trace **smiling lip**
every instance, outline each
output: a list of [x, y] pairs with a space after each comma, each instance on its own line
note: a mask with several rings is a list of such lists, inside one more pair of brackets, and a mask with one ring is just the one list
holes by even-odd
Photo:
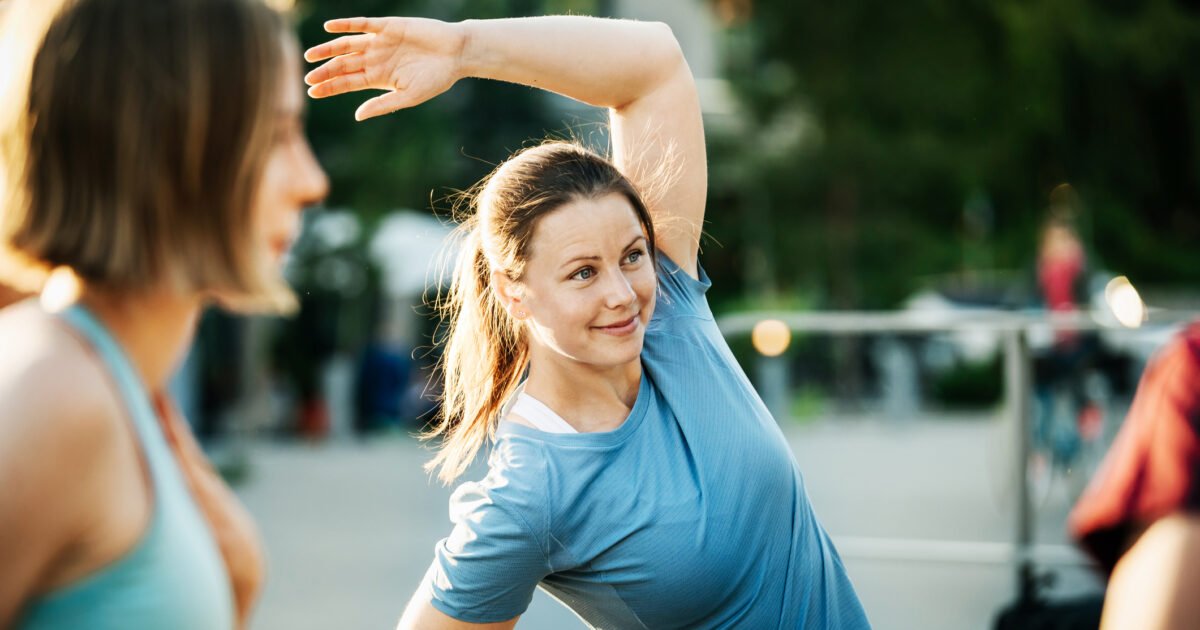
[[602, 326], [594, 327], [600, 332], [616, 336], [622, 336], [630, 334], [637, 328], [638, 322], [636, 314], [627, 319], [608, 326]]

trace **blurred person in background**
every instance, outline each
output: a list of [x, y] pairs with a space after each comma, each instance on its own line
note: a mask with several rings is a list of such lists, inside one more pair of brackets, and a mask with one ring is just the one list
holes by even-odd
[[382, 304], [376, 304], [372, 310], [372, 328], [374, 332], [366, 344], [358, 360], [355, 390], [355, 432], [361, 436], [375, 431], [400, 428], [403, 421], [410, 419], [405, 416], [406, 394], [416, 368], [412, 350], [405, 342], [405, 336], [398, 330], [399, 326], [385, 319]]
[[403, 628], [512, 628], [539, 584], [594, 627], [864, 628], [869, 624], [832, 542], [816, 520], [791, 449], [716, 328], [705, 294], [710, 284], [697, 259], [707, 191], [706, 148], [694, 79], [669, 28], [661, 24], [573, 17], [451, 22], [399, 18], [357, 18], [328, 22], [326, 29], [345, 35], [307, 51], [308, 61], [330, 60], [305, 77], [315, 98], [365, 89], [387, 90], [358, 108], [358, 120], [421, 104], [466, 77], [488, 78], [537, 87], [610, 110], [612, 162], [575, 144], [554, 141], [521, 151], [499, 166], [477, 189], [471, 214], [459, 228], [465, 239], [446, 308], [443, 414], [431, 435], [443, 438], [431, 466], [445, 483], [457, 479], [485, 443], [492, 442], [489, 472], [482, 481], [462, 484], [450, 499], [454, 530], [436, 546], [435, 559], [400, 621]]
[[[1052, 464], [1063, 469], [1071, 468], [1086, 440], [1090, 442], [1098, 438], [1102, 428], [1103, 410], [1088, 388], [1098, 357], [1100, 341], [1096, 332], [1056, 327], [1049, 346], [1037, 353], [1034, 359], [1034, 384], [1038, 410], [1034, 420], [1035, 443], [1049, 454], [1051, 461], [1040, 463], [1044, 467]], [[1052, 206], [1040, 235], [1036, 271], [1038, 293], [1042, 307], [1051, 314], [1072, 314], [1086, 311], [1089, 307], [1087, 254], [1068, 205], [1059, 199]]]
[[54, 278], [75, 278], [75, 296], [56, 309], [45, 299], [20, 302], [0, 311], [0, 418], [0, 627], [224, 630], [245, 624], [264, 575], [257, 533], [248, 515], [203, 455], [166, 393], [167, 381], [188, 347], [200, 309], [215, 302], [239, 311], [285, 311], [294, 301], [281, 276], [280, 259], [295, 234], [301, 208], [322, 199], [327, 183], [304, 138], [298, 46], [283, 17], [258, 0], [30, 0], [7, 7], [4, 46], [20, 44], [24, 57], [7, 50], [4, 63], [29, 62], [5, 93], [4, 192], [0, 213], [0, 245], [4, 277], [50, 297], [57, 282], [44, 283], [52, 268]]
[[1200, 627], [1200, 521], [1200, 323], [1193, 323], [1162, 349], [1145, 371], [1128, 415], [1099, 470], [1071, 514], [1069, 525], [1072, 532], [1109, 577], [1101, 626], [1105, 628], [1183, 629]]

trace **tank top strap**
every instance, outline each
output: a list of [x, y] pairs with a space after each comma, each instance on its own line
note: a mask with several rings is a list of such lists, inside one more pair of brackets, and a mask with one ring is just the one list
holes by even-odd
[[509, 410], [531, 423], [536, 429], [549, 433], [564, 433], [571, 434], [579, 432], [559, 415], [541, 401], [520, 390]]
[[228, 574], [209, 525], [189, 493], [183, 473], [176, 464], [143, 381], [129, 357], [102, 322], [82, 306], [74, 306], [56, 315], [75, 330], [97, 353], [118, 389], [126, 413], [133, 425], [155, 495], [152, 519], [135, 547], [110, 564], [76, 581], [33, 600], [18, 627], [28, 630], [56, 630], [62, 628], [91, 628], [97, 630], [123, 630], [131, 628], [170, 628], [174, 630], [222, 630], [234, 628], [234, 607]]
[[61, 318], [81, 333], [98, 354], [113, 378], [133, 423], [147, 461], [156, 489], [162, 490], [164, 475], [169, 477], [176, 473], [172, 454], [159, 424], [158, 417], [145, 386], [129, 357], [104, 324], [82, 305], [76, 304], [58, 314]]

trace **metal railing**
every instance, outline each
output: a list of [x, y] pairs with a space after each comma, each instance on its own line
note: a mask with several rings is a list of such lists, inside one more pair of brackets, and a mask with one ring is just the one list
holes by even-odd
[[[1017, 595], [1023, 602], [1034, 599], [1038, 581], [1034, 570], [1036, 566], [1086, 566], [1089, 560], [1073, 546], [1034, 544], [1032, 503], [1026, 462], [1031, 457], [1032, 405], [1032, 363], [1029, 340], [1032, 331], [1128, 331], [1105, 314], [1025, 312], [990, 310], [931, 312], [917, 310], [896, 312], [837, 311], [833, 312], [793, 312], [771, 311], [745, 312], [718, 317], [717, 322], [725, 338], [750, 335], [756, 325], [765, 320], [782, 321], [792, 333], [822, 333], [834, 336], [852, 336], [979, 331], [999, 336], [1003, 355], [1003, 409], [1016, 447], [1013, 479], [1017, 492], [1013, 542], [972, 542], [887, 538], [840, 537], [836, 540], [844, 556], [864, 559], [947, 563], [1008, 564], [1015, 566]], [[1195, 318], [1198, 314], [1160, 311], [1151, 313], [1146, 325], [1160, 330], [1164, 339], [1184, 322]], [[785, 373], [770, 377], [776, 387], [787, 381]]]

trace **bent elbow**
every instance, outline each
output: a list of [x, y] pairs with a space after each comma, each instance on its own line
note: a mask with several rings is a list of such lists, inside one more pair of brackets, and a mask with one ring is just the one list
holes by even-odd
[[658, 60], [661, 65], [665, 67], [673, 68], [685, 61], [682, 48], [671, 26], [663, 21], [646, 22], [647, 27], [653, 31], [653, 59]]

